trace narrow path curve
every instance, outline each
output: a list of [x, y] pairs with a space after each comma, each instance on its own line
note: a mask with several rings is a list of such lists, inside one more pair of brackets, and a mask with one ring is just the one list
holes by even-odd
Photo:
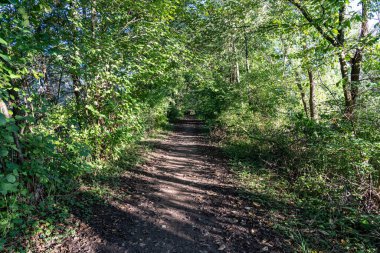
[[174, 130], [165, 139], [148, 141], [154, 146], [154, 151], [149, 154], [149, 158], [146, 164], [126, 173], [122, 176], [120, 192], [129, 192], [127, 196], [102, 205], [94, 204], [92, 217], [82, 224], [78, 235], [68, 240], [55, 249], [59, 252], [108, 252], [112, 253], [147, 252], [169, 253], [194, 252], [259, 252], [263, 251], [280, 252], [270, 240], [271, 232], [252, 218], [255, 214], [252, 209], [238, 196], [236, 187], [233, 182], [233, 177], [226, 167], [226, 161], [222, 159], [216, 147], [208, 144], [207, 139], [202, 132], [202, 126], [199, 121], [187, 120], [174, 126]]

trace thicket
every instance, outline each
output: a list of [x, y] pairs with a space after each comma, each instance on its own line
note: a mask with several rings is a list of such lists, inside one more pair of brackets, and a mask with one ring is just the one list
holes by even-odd
[[181, 35], [173, 24], [175, 15], [180, 15], [182, 4], [171, 1], [105, 1], [101, 0], [27, 1], [1, 1], [0, 6], [0, 195], [0, 250], [13, 251], [16, 243], [24, 243], [23, 235], [44, 235], [51, 233], [55, 224], [67, 216], [67, 209], [61, 201], [62, 197], [77, 190], [82, 179], [97, 174], [105, 161], [114, 161], [125, 158], [130, 153], [134, 153], [134, 145], [145, 133], [165, 125], [167, 121], [167, 112], [173, 91], [181, 82], [183, 68], [180, 64], [186, 62], [187, 53]]

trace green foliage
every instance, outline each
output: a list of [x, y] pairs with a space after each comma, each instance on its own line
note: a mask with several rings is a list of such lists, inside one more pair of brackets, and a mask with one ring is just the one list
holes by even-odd
[[[253, 0], [231, 1], [147, 1], [102, 0], [38, 1], [6, 1], [0, 5], [0, 231], [0, 247], [13, 247], [8, 239], [26, 235], [54, 233], [52, 218], [64, 219], [68, 211], [55, 197], [76, 190], [82, 182], [97, 184], [96, 174], [107, 179], [110, 163], [131, 158], [125, 154], [147, 133], [166, 126], [168, 120], [178, 119], [190, 111], [208, 122], [214, 136], [232, 157], [248, 166], [259, 165], [269, 182], [275, 182], [275, 189], [258, 184], [256, 190], [280, 194], [286, 189], [287, 195], [309, 214], [321, 213], [310, 220], [327, 234], [329, 242], [341, 243], [341, 250], [359, 251], [379, 245], [372, 238], [378, 236], [375, 232], [380, 201], [379, 86], [380, 66], [379, 25], [369, 26], [370, 33], [365, 30], [367, 18], [372, 22], [378, 11], [378, 1], [362, 1], [360, 6], [355, 6], [356, 1], [259, 1]], [[305, 251], [316, 245], [293, 231], [289, 236], [300, 241], [300, 249]], [[252, 185], [257, 178], [249, 168], [242, 173]], [[297, 218], [292, 227], [303, 223]], [[334, 235], [345, 242], [331, 240]], [[311, 118], [312, 110], [318, 114]], [[369, 237], [359, 237], [362, 232]], [[93, 191], [102, 192], [99, 187]]]
[[[0, 112], [0, 237], [6, 239], [0, 242], [1, 247], [8, 247], [11, 251], [30, 236], [42, 234], [48, 236], [55, 231], [52, 218], [68, 212], [55, 196], [61, 196], [76, 190], [83, 178], [93, 177], [102, 173], [100, 164], [114, 162], [126, 157], [125, 152], [133, 152], [128, 147], [133, 146], [148, 132], [166, 126], [170, 96], [181, 84], [181, 77], [184, 70], [179, 64], [186, 61], [189, 53], [185, 47], [184, 38], [174, 24], [182, 11], [182, 1], [154, 1], [80, 1], [12, 1], [1, 4], [0, 11]], [[56, 220], [61, 221], [66, 215]]]
[[[196, 5], [202, 17], [192, 22], [188, 21], [192, 36], [188, 45], [197, 53], [194, 61], [195, 66], [185, 79], [186, 86], [175, 98], [176, 109], [182, 112], [195, 109], [199, 117], [206, 119], [212, 131], [212, 136], [237, 163], [237, 171], [255, 199], [280, 214], [282, 209], [291, 210], [295, 204], [300, 213], [285, 212], [289, 223], [274, 220], [279, 231], [297, 243], [296, 250], [308, 252], [320, 251], [337, 252], [355, 251], [374, 252], [379, 245], [378, 235], [380, 198], [379, 136], [379, 83], [380, 69], [378, 63], [379, 26], [371, 26], [371, 20], [377, 12], [371, 6], [376, 4], [372, 1], [365, 1], [368, 5], [356, 4], [352, 1], [239, 1], [207, 1]], [[367, 8], [371, 33], [359, 30], [366, 26], [366, 18], [361, 8]], [[354, 63], [360, 60], [359, 74], [354, 74]], [[345, 57], [339, 60], [337, 55], [343, 52]], [[317, 114], [311, 118], [311, 106]], [[284, 201], [279, 200], [277, 196], [285, 196]], [[346, 73], [342, 75], [342, 66], [346, 68]], [[356, 97], [350, 101], [349, 96]], [[276, 203], [281, 205], [277, 210]]]
[[236, 109], [221, 115], [213, 131], [213, 137], [221, 142], [227, 154], [233, 159], [235, 171], [244, 184], [244, 188], [250, 190], [244, 196], [261, 205], [265, 206], [273, 212], [268, 218], [275, 229], [291, 239], [298, 250], [315, 251], [330, 251], [334, 248], [338, 252], [344, 252], [348, 250], [361, 250], [365, 252], [374, 252], [379, 242], [376, 238], [379, 221], [377, 213], [378, 204], [375, 192], [371, 191], [379, 180], [378, 153], [378, 141], [366, 140], [353, 136], [349, 125], [344, 121], [337, 123], [339, 129], [333, 128], [329, 125], [303, 118], [293, 118], [289, 121], [278, 119], [266, 119], [258, 113], [253, 117], [242, 113], [232, 114]]

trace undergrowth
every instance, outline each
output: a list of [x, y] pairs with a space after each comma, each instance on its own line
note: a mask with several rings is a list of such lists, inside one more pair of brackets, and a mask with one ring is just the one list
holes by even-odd
[[[150, 128], [146, 128], [142, 133], [136, 133], [133, 137], [123, 136], [127, 138], [107, 147], [107, 156], [101, 155], [90, 156], [96, 151], [83, 155], [76, 152], [83, 152], [83, 146], [98, 148], [101, 145], [86, 143], [77, 140], [84, 136], [87, 140], [86, 132], [81, 136], [75, 136], [71, 135], [74, 140], [83, 145], [71, 146], [69, 138], [60, 143], [56, 142], [52, 149], [52, 162], [46, 164], [38, 171], [46, 174], [33, 174], [30, 170], [31, 178], [26, 173], [18, 179], [23, 183], [17, 184], [17, 191], [3, 196], [1, 204], [4, 208], [0, 210], [1, 225], [0, 252], [44, 252], [51, 244], [56, 243], [75, 233], [76, 227], [74, 216], [77, 214], [76, 210], [81, 210], [81, 218], [91, 217], [88, 208], [96, 195], [96, 201], [105, 201], [111, 197], [116, 197], [113, 191], [120, 184], [124, 173], [144, 161], [143, 155], [150, 147], [141, 142], [143, 138], [154, 136], [170, 128], [165, 122], [160, 122], [160, 124]], [[29, 184], [37, 189], [28, 189]], [[114, 140], [118, 137], [113, 135]], [[92, 198], [82, 196], [93, 196]], [[46, 181], [42, 180], [46, 177]]]
[[295, 251], [302, 252], [377, 252], [380, 246], [380, 234], [378, 229], [380, 224], [378, 190], [378, 143], [376, 139], [365, 138], [365, 129], [353, 135], [342, 121], [332, 128], [330, 124], [322, 122], [313, 122], [303, 119], [292, 119], [291, 124], [285, 121], [262, 118], [256, 121], [248, 121], [242, 115], [236, 116], [230, 113], [226, 113], [213, 123], [212, 135], [220, 144], [231, 159], [233, 169], [241, 181], [245, 197], [251, 200], [254, 206], [258, 204], [266, 209], [268, 222], [278, 232], [291, 241]]
[[281, 176], [259, 164], [254, 165], [251, 163], [233, 160], [231, 165], [234, 171], [241, 181], [245, 192], [243, 197], [252, 201], [254, 206], [258, 204], [266, 209], [268, 222], [273, 228], [286, 238], [291, 239], [293, 248], [298, 252], [376, 252], [379, 244], [378, 224], [380, 220], [378, 215], [363, 213], [352, 207], [348, 206], [339, 207], [335, 206], [330, 203], [319, 198], [307, 198], [301, 197], [295, 188], [286, 180]]

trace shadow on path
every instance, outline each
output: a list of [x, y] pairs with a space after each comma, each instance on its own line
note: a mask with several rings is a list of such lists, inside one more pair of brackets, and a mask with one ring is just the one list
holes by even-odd
[[203, 132], [201, 121], [187, 120], [176, 124], [172, 133], [162, 140], [151, 140], [144, 143], [154, 147], [154, 151], [150, 153], [148, 163], [129, 171], [117, 178], [110, 178], [102, 181], [103, 186], [118, 194], [107, 196], [107, 201], [88, 191], [81, 192], [75, 201], [81, 204], [70, 210], [81, 223], [77, 235], [68, 239], [61, 245], [56, 246], [55, 252], [168, 252], [284, 252], [284, 241], [263, 222], [259, 218], [260, 210], [250, 207], [245, 200], [239, 197], [238, 190], [234, 184], [232, 175], [226, 167], [226, 161], [219, 156], [220, 152], [217, 148], [208, 144]]

